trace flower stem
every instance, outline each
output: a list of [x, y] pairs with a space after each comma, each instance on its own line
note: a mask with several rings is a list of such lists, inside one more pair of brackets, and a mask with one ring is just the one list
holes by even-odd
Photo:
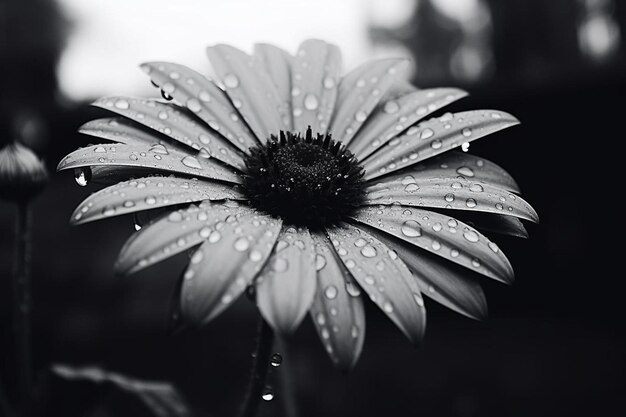
[[[280, 398], [285, 416], [292, 417], [298, 417], [298, 410], [295, 399], [293, 376], [292, 370], [295, 368], [287, 363], [287, 366], [283, 366], [279, 373], [280, 392], [281, 392]], [[288, 345], [283, 337], [277, 337], [277, 344], [278, 350], [282, 353], [284, 358], [293, 358]]]
[[264, 389], [270, 361], [274, 336], [273, 331], [264, 319], [260, 316], [258, 327], [257, 343], [254, 356], [251, 373], [245, 397], [239, 417], [254, 417], [256, 413]]
[[13, 328], [14, 334], [17, 376], [20, 404], [27, 405], [31, 390], [32, 376], [31, 347], [31, 307], [30, 252], [31, 241], [30, 237], [31, 227], [31, 215], [28, 202], [20, 201], [17, 206], [17, 218], [15, 232], [15, 255], [13, 275]]

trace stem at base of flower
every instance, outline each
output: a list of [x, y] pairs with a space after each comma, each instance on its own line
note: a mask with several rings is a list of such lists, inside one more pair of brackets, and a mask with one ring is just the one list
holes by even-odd
[[15, 232], [15, 254], [13, 278], [13, 327], [15, 343], [16, 366], [20, 404], [27, 405], [31, 393], [32, 373], [31, 344], [31, 286], [30, 277], [31, 215], [28, 201], [20, 201], [17, 206], [17, 218]]
[[257, 343], [254, 356], [251, 373], [246, 393], [241, 411], [239, 417], [255, 417], [265, 386], [272, 350], [274, 335], [273, 331], [264, 319], [260, 316], [258, 328]]

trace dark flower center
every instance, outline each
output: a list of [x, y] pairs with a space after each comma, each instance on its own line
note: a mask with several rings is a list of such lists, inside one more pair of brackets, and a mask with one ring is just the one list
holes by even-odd
[[243, 190], [254, 207], [298, 225], [318, 226], [335, 222], [348, 214], [363, 201], [364, 193], [363, 170], [354, 155], [339, 142], [332, 140], [330, 134], [313, 136], [310, 127], [304, 135], [281, 131], [279, 137], [273, 135], [265, 144], [250, 149], [246, 161], [247, 168], [243, 176]]

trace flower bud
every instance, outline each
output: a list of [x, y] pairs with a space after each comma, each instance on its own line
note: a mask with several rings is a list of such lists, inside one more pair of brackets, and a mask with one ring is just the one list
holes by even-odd
[[48, 174], [45, 165], [37, 155], [28, 148], [16, 142], [15, 142], [0, 149], [0, 198], [16, 201], [26, 201], [32, 198], [42, 190], [48, 178]]

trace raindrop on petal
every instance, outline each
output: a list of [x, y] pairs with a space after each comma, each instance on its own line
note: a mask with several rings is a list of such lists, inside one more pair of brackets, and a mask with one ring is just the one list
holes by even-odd
[[417, 237], [421, 236], [421, 226], [417, 221], [413, 220], [408, 220], [403, 223], [403, 224], [401, 228], [401, 231], [405, 236], [410, 237]]
[[308, 110], [315, 110], [319, 107], [319, 102], [317, 98], [314, 94], [307, 94], [304, 99], [304, 107]]
[[229, 73], [224, 76], [224, 85], [228, 88], [237, 88], [239, 85], [239, 80], [235, 74]]
[[275, 353], [271, 355], [270, 362], [271, 366], [275, 367], [279, 367], [282, 363], [283, 358], [282, 357], [280, 354], [276, 353]]

